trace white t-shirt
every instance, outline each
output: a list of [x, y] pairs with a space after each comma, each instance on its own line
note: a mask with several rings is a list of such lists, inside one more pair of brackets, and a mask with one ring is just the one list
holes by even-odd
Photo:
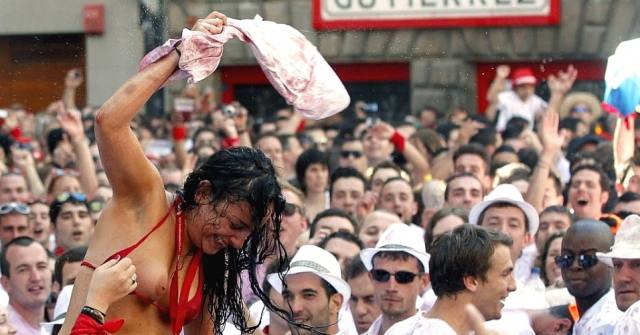
[[613, 290], [612, 290], [601, 298], [581, 316], [574, 326], [573, 331], [573, 335], [612, 335], [616, 324], [623, 314], [617, 307]]
[[498, 106], [499, 113], [496, 126], [497, 131], [502, 132], [506, 127], [508, 121], [513, 117], [521, 117], [529, 121], [530, 128], [532, 128], [537, 114], [544, 112], [548, 105], [547, 102], [535, 94], [529, 97], [526, 101], [522, 101], [514, 91], [510, 90], [499, 93], [498, 96]]
[[621, 318], [620, 318], [615, 326], [613, 335], [640, 334], [640, 301], [638, 301], [630, 306]]
[[430, 318], [426, 318], [423, 313], [419, 313], [413, 317], [394, 324], [385, 334], [386, 335], [457, 335], [453, 328], [450, 327], [448, 323], [440, 319]]

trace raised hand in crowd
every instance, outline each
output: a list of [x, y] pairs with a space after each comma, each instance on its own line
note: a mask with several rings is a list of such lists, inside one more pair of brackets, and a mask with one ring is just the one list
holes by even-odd
[[485, 114], [490, 120], [494, 120], [497, 114], [498, 94], [503, 91], [507, 88], [508, 78], [510, 74], [511, 70], [509, 65], [501, 64], [496, 69], [496, 76], [489, 89], [486, 97], [489, 104], [485, 113]]
[[555, 110], [559, 110], [560, 106], [564, 97], [571, 89], [574, 83], [577, 78], [578, 72], [571, 64], [565, 71], [559, 71], [557, 75], [550, 74], [547, 79], [547, 84], [551, 93], [551, 97], [549, 101], [549, 106]]
[[558, 155], [561, 154], [561, 149], [567, 135], [566, 130], [559, 130], [559, 114], [549, 106], [547, 111], [543, 114], [539, 123], [539, 136], [542, 147], [539, 156], [537, 164], [529, 180], [529, 186], [525, 199], [539, 212], [544, 209], [544, 189], [552, 167], [555, 166]]
[[71, 109], [77, 109], [75, 98], [77, 90], [84, 81], [81, 70], [76, 68], [75, 68], [68, 71], [66, 75], [64, 80], [64, 84], [63, 101], [66, 108]]
[[67, 136], [71, 144], [76, 155], [78, 172], [79, 172], [79, 179], [83, 192], [91, 199], [94, 195], [98, 187], [95, 164], [85, 135], [80, 110], [67, 108], [59, 102], [57, 112], [57, 120]]

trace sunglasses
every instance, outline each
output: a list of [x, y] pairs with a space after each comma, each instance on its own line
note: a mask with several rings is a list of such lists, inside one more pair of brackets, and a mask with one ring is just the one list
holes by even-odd
[[26, 205], [21, 203], [13, 202], [8, 202], [10, 203], [6, 203], [0, 204], [0, 215], [8, 214], [12, 212], [16, 212], [20, 214], [27, 215], [30, 213], [30, 208]]
[[[590, 268], [594, 266], [598, 263], [598, 257], [594, 254], [590, 254], [582, 253], [578, 255], [578, 263], [582, 268], [586, 269]], [[555, 262], [560, 268], [565, 269], [569, 268], [573, 263], [576, 257], [575, 255], [571, 254], [562, 254], [564, 255], [559, 255], [554, 258]]]
[[342, 150], [340, 154], [342, 158], [348, 159], [350, 156], [353, 156], [354, 158], [358, 158], [362, 157], [363, 153], [359, 151], [356, 151]]
[[55, 198], [56, 202], [63, 203], [69, 201], [79, 202], [83, 202], [87, 201], [87, 197], [83, 193], [75, 192], [65, 192], [60, 194]]
[[392, 275], [397, 283], [402, 284], [408, 284], [413, 282], [415, 278], [418, 274], [406, 271], [399, 271], [395, 273], [391, 273], [385, 270], [375, 269], [370, 272], [374, 281], [384, 283], [389, 281]]
[[297, 205], [290, 203], [285, 203], [283, 211], [283, 214], [288, 217], [292, 216], [297, 212], [301, 213], [302, 215], [303, 211], [301, 207]]

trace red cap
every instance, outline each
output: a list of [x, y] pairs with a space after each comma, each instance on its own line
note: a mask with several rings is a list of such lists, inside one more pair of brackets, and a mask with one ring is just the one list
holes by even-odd
[[523, 85], [526, 84], [530, 84], [535, 85], [537, 82], [536, 78], [533, 73], [533, 71], [529, 68], [519, 68], [514, 71], [513, 76], [513, 82], [515, 86]]

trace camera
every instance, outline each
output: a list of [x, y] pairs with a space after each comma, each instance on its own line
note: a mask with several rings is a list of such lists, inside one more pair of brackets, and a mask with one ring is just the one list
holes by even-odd
[[367, 116], [366, 120], [366, 124], [368, 127], [372, 127], [376, 125], [380, 120], [380, 118], [378, 112], [379, 111], [378, 107], [378, 103], [366, 103], [368, 104], [364, 105], [363, 110], [366, 114]]
[[234, 117], [236, 114], [236, 107], [232, 105], [225, 105], [223, 108], [223, 113], [225, 117]]

